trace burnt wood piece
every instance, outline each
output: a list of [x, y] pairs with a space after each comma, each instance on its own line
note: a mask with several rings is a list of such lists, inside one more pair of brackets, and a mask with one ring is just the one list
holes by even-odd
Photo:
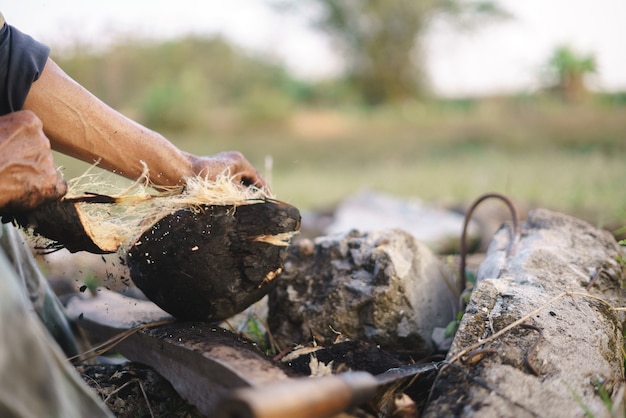
[[[280, 365], [262, 354], [256, 344], [226, 330], [207, 323], [195, 322], [173, 322], [168, 324], [142, 329], [128, 336], [115, 346], [115, 350], [130, 360], [150, 366], [170, 382], [177, 392], [206, 416], [214, 416], [219, 401], [235, 388], [264, 386], [270, 383], [287, 378], [288, 374]], [[124, 331], [141, 325], [174, 319], [151, 302], [134, 299], [101, 288], [95, 298], [74, 297], [67, 304], [67, 315], [94, 341], [104, 341]]]
[[204, 205], [198, 210], [181, 210], [162, 219], [145, 232], [128, 251], [127, 260], [132, 279], [147, 297], [163, 309], [179, 319], [213, 321], [225, 319], [243, 310], [266, 295], [274, 286], [274, 278], [281, 272], [286, 254], [287, 245], [275, 245], [271, 240], [279, 240], [286, 234], [297, 231], [300, 226], [300, 213], [295, 207], [276, 201], [264, 201], [259, 203], [237, 206]]
[[82, 202], [109, 204], [114, 203], [113, 199], [100, 195], [92, 195], [82, 197], [50, 202], [42, 205], [31, 211], [20, 214], [11, 215], [13, 222], [25, 229], [32, 228], [34, 234], [52, 240], [45, 249], [54, 250], [65, 248], [71, 252], [86, 251], [97, 254], [114, 253], [117, 248], [102, 248], [97, 244], [86, 230], [76, 207], [77, 203]]

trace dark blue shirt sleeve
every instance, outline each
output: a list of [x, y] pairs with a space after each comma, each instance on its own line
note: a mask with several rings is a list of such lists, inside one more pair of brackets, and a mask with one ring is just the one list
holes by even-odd
[[0, 116], [15, 111], [21, 110], [33, 82], [37, 80], [43, 70], [49, 54], [49, 48], [11, 26], [5, 23], [0, 30]]

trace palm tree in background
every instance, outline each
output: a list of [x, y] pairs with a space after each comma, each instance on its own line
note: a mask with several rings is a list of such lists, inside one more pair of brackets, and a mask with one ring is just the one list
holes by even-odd
[[548, 68], [552, 78], [551, 82], [552, 84], [550, 89], [558, 93], [566, 102], [575, 103], [584, 100], [589, 91], [586, 85], [586, 77], [591, 74], [596, 73], [597, 69], [595, 58], [592, 54], [585, 55], [581, 55], [577, 53], [568, 46], [560, 46], [555, 49], [553, 54], [548, 61]]

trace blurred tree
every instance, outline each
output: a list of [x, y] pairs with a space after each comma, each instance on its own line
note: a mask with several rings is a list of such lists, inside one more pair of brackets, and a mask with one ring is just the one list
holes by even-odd
[[302, 5], [308, 4], [309, 8], [304, 12], [309, 13], [314, 10], [313, 22], [316, 27], [330, 36], [343, 54], [348, 68], [348, 76], [361, 92], [366, 103], [375, 105], [387, 102], [394, 102], [416, 97], [423, 93], [424, 77], [419, 47], [420, 40], [435, 17], [447, 18], [466, 27], [471, 27], [487, 18], [508, 17], [507, 13], [492, 1], [472, 0], [309, 0], [305, 3], [301, 0], [274, 0], [273, 4], [280, 9], [290, 11], [303, 11]]
[[210, 111], [219, 108], [237, 108], [248, 123], [275, 123], [287, 117], [294, 103], [309, 100], [311, 87], [290, 77], [283, 67], [268, 58], [247, 53], [220, 37], [204, 38], [190, 36], [185, 38], [162, 42], [137, 39], [128, 39], [105, 50], [95, 52], [87, 46], [80, 45], [55, 58], [68, 73], [104, 101], [154, 129], [174, 131], [207, 129]]
[[551, 84], [550, 89], [558, 93], [568, 102], [578, 102], [582, 100], [587, 96], [588, 92], [585, 82], [585, 77], [590, 74], [595, 73], [597, 69], [594, 55], [580, 55], [567, 46], [558, 46], [548, 61], [547, 66], [551, 76]]

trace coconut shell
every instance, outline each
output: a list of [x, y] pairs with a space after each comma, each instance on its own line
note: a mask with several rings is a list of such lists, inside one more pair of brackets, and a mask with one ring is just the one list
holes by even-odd
[[91, 203], [109, 205], [114, 203], [115, 199], [107, 196], [99, 195], [91, 195], [49, 202], [44, 204], [31, 211], [12, 215], [9, 218], [12, 222], [26, 229], [32, 229], [33, 234], [44, 237], [51, 241], [45, 247], [50, 250], [65, 248], [71, 252], [86, 251], [97, 254], [115, 253], [121, 243], [114, 240], [104, 240], [95, 235], [90, 224], [85, 219], [78, 206], [81, 203]]
[[289, 237], [300, 228], [300, 213], [295, 207], [276, 201], [263, 201], [259, 203], [236, 206], [207, 205], [195, 210], [180, 210], [163, 218], [146, 231], [131, 247], [127, 254], [127, 261], [133, 281], [149, 299], [177, 318], [196, 320], [223, 320], [243, 310], [266, 295], [274, 286], [274, 280], [282, 270]]

